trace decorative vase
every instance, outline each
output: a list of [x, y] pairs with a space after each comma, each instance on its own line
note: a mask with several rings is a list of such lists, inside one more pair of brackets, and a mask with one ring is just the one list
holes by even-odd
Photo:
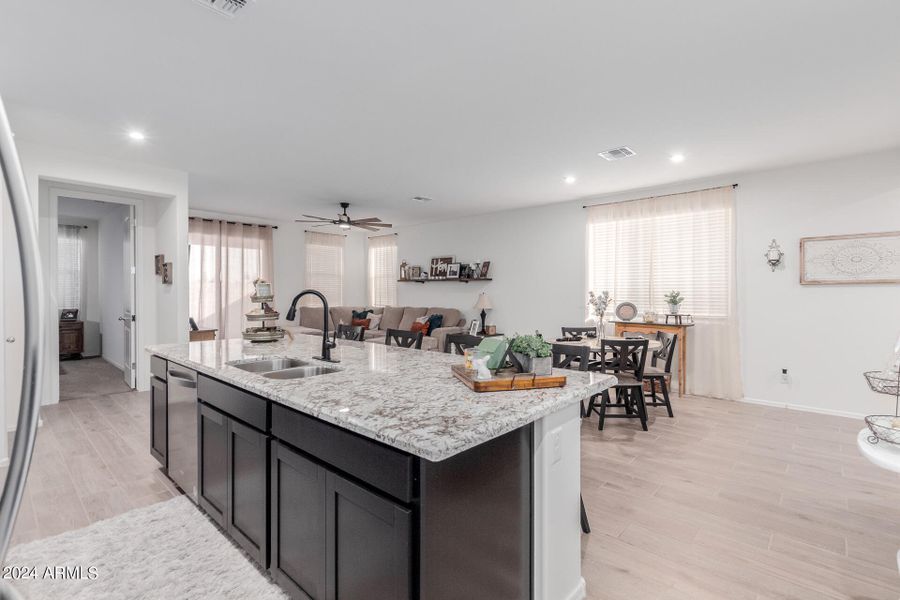
[[597, 318], [596, 325], [596, 337], [598, 342], [605, 337], [605, 320], [603, 316]]
[[670, 314], [674, 315], [679, 314], [680, 304], [676, 304], [670, 303], [668, 305], [669, 310], [669, 314]]

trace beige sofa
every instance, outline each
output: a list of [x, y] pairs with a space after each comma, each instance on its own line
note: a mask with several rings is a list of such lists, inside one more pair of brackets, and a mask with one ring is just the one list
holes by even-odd
[[[436, 314], [444, 315], [443, 326], [434, 330], [427, 336], [423, 337], [422, 350], [430, 350], [443, 351], [445, 337], [450, 334], [463, 333], [466, 328], [466, 319], [458, 309], [438, 307], [391, 307], [375, 308], [373, 313], [383, 315], [377, 328], [365, 331], [365, 342], [384, 343], [386, 329], [410, 330], [416, 318]], [[302, 306], [298, 309], [296, 325], [287, 323], [286, 328], [294, 334], [322, 335], [323, 309], [319, 306]], [[361, 311], [365, 307], [331, 306], [328, 324], [329, 332], [333, 331], [337, 324], [352, 324], [352, 311]]]

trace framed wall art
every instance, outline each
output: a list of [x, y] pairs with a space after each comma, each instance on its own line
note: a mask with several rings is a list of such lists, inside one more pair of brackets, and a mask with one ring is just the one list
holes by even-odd
[[431, 259], [430, 268], [430, 278], [447, 278], [447, 270], [454, 261], [454, 257], [450, 256], [446, 256], [444, 257], [436, 257]]
[[800, 284], [805, 285], [866, 284], [900, 284], [900, 232], [886, 232], [849, 235], [809, 237], [800, 239]]

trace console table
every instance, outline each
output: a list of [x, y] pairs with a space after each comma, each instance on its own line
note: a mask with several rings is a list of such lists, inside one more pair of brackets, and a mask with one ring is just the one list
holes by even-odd
[[655, 322], [649, 323], [641, 321], [629, 321], [613, 320], [616, 336], [623, 336], [625, 332], [633, 333], [654, 334], [660, 331], [678, 336], [677, 346], [678, 360], [678, 394], [680, 398], [684, 395], [687, 385], [687, 345], [688, 337], [687, 332], [689, 328], [694, 326], [694, 323], [683, 322], [679, 324]]

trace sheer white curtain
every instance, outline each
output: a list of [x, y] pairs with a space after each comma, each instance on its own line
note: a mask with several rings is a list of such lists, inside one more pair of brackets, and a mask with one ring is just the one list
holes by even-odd
[[245, 325], [244, 314], [256, 306], [249, 301], [253, 282], [260, 277], [274, 284], [272, 227], [193, 218], [189, 222], [189, 245], [190, 316], [195, 319], [200, 327], [218, 329], [218, 339], [239, 337]]
[[[310, 289], [315, 289], [324, 294], [330, 306], [340, 306], [343, 302], [343, 255], [345, 244], [345, 235], [340, 235], [315, 232], [305, 232], [305, 288]], [[308, 306], [319, 306], [319, 300], [308, 295], [301, 299], [301, 305]]]
[[57, 301], [58, 309], [79, 309], [79, 318], [84, 318], [86, 312], [84, 288], [86, 274], [83, 263], [84, 259], [84, 242], [82, 236], [83, 227], [72, 225], [58, 225], [57, 252]]
[[399, 276], [399, 268], [397, 254], [397, 234], [368, 237], [368, 249], [367, 272], [369, 304], [376, 307], [393, 306], [397, 304], [397, 280]]
[[727, 187], [590, 207], [587, 226], [588, 266], [588, 288], [596, 292], [608, 290], [614, 301], [611, 308], [623, 301], [633, 302], [641, 313], [650, 310], [663, 314], [668, 312], [664, 294], [677, 289], [685, 298], [680, 312], [694, 315], [695, 325], [688, 332], [688, 393], [738, 400], [742, 395], [735, 272], [735, 216], [733, 187]]

